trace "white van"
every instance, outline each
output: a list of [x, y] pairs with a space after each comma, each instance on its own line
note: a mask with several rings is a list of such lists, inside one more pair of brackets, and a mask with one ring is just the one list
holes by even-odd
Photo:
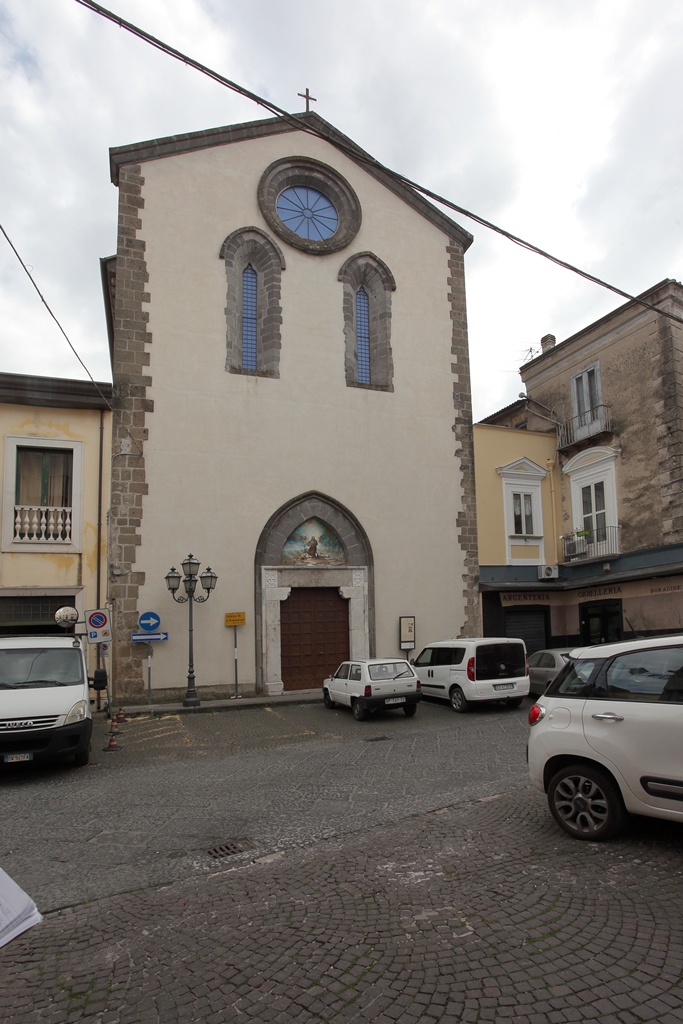
[[423, 694], [449, 700], [454, 711], [461, 713], [466, 712], [471, 704], [487, 701], [504, 701], [508, 707], [518, 707], [530, 689], [525, 643], [520, 639], [487, 637], [483, 638], [461, 638], [430, 643], [414, 661], [414, 667], [420, 681]]
[[[0, 637], [0, 763], [71, 759], [79, 766], [87, 765], [89, 759], [92, 725], [87, 669], [80, 639], [73, 635]], [[96, 670], [95, 686], [101, 687], [104, 670]]]

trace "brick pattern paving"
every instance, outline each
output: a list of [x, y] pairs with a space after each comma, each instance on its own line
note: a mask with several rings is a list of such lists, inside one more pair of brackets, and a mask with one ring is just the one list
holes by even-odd
[[422, 814], [346, 836], [251, 859], [248, 853], [227, 860], [208, 875], [48, 914], [44, 922], [0, 950], [0, 1019], [3, 1024], [169, 1024], [244, 1021], [307, 1024], [314, 1022], [400, 1024], [506, 1021], [517, 1024], [594, 1021], [604, 1024], [683, 1021], [683, 894], [680, 826], [640, 820], [619, 841], [601, 845], [575, 842], [557, 831], [540, 794], [526, 790]]

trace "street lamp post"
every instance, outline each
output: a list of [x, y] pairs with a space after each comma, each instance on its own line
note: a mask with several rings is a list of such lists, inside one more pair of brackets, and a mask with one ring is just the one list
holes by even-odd
[[[172, 567], [166, 575], [165, 580], [168, 588], [174, 600], [178, 603], [188, 603], [188, 609], [189, 617], [188, 622], [189, 644], [187, 690], [182, 706], [191, 707], [200, 705], [195, 683], [193, 652], [193, 604], [206, 602], [217, 584], [217, 576], [209, 566], [198, 576], [200, 562], [190, 553], [182, 563], [183, 576], [182, 581], [187, 597], [176, 596], [181, 582], [181, 575], [176, 568]], [[206, 593], [205, 597], [196, 597], [195, 593], [198, 577]]]

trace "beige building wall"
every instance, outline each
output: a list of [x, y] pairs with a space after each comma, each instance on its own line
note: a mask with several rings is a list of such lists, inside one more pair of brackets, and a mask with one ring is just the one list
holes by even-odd
[[[223, 626], [226, 611], [246, 611], [247, 625], [239, 629], [239, 676], [245, 690], [257, 688], [257, 649], [254, 564], [257, 542], [269, 518], [283, 505], [307, 491], [323, 492], [350, 511], [365, 531], [374, 555], [374, 624], [377, 656], [399, 654], [399, 615], [416, 615], [417, 648], [429, 637], [455, 635], [467, 628], [467, 568], [457, 515], [463, 507], [463, 466], [454, 451], [453, 307], [448, 295], [455, 289], [448, 236], [349, 159], [318, 138], [290, 132], [144, 162], [138, 237], [145, 241], [149, 320], [148, 399], [141, 520], [130, 578], [137, 586], [137, 611], [156, 610], [171, 638], [154, 649], [154, 687], [183, 687], [186, 668], [187, 608], [174, 604], [163, 581], [166, 572], [190, 551], [219, 575], [211, 601], [194, 610], [197, 686], [233, 685], [232, 631]], [[282, 249], [286, 265], [281, 278], [282, 323], [279, 379], [226, 372], [226, 270], [219, 254], [227, 235], [250, 224], [269, 234]], [[294, 152], [334, 166], [357, 192], [364, 219], [350, 247], [327, 255], [311, 255], [277, 240], [265, 223], [257, 201], [257, 184], [267, 165]], [[392, 393], [346, 386], [340, 267], [351, 254], [367, 250], [385, 262], [396, 280], [391, 309]], [[113, 555], [127, 562], [123, 545]]]
[[[111, 413], [95, 409], [45, 408], [0, 403], [0, 428], [4, 440], [0, 448], [1, 471], [3, 482], [2, 534], [2, 552], [0, 556], [0, 597], [75, 595], [77, 608], [82, 619], [84, 611], [98, 607], [98, 565], [100, 584], [99, 605], [104, 606], [106, 597], [107, 557], [106, 515], [109, 504], [109, 486], [111, 451]], [[44, 443], [72, 449], [74, 462], [73, 501], [73, 537], [71, 544], [16, 543], [13, 538], [17, 446], [41, 447]], [[100, 456], [102, 460], [102, 501], [99, 505]]]
[[[475, 471], [478, 521], [479, 556], [480, 566], [509, 564], [508, 550], [512, 549], [513, 558], [521, 546], [517, 544], [508, 544], [509, 538], [506, 526], [503, 478], [499, 472], [501, 468], [526, 458], [546, 472], [541, 482], [543, 550], [533, 542], [520, 556], [548, 564], [557, 564], [559, 559], [560, 488], [558, 463], [556, 456], [556, 435], [485, 424], [474, 424]], [[486, 573], [481, 569], [482, 582], [486, 582]]]

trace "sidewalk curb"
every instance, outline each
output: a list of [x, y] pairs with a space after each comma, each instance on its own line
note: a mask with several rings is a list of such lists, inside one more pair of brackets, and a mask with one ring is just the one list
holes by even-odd
[[[186, 707], [180, 702], [174, 703], [135, 705], [122, 705], [126, 717], [136, 717], [152, 715], [181, 714], [194, 714], [222, 712], [254, 707], [293, 705], [297, 704], [322, 702], [322, 689], [292, 691], [279, 695], [244, 697], [224, 700], [204, 701], [198, 706]], [[113, 704], [117, 703], [116, 699]]]

